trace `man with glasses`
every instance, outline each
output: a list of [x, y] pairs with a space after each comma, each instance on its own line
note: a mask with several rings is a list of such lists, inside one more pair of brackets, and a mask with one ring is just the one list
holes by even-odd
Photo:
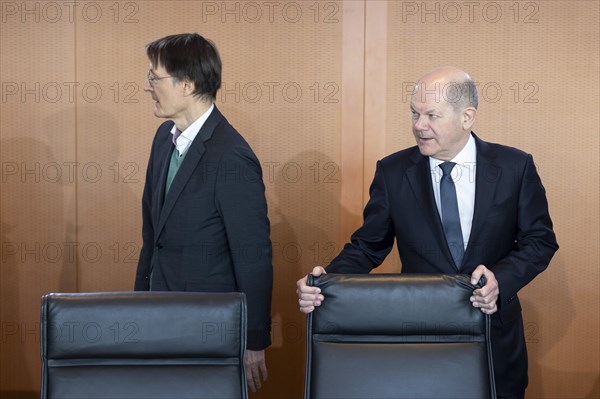
[[272, 270], [270, 229], [260, 163], [247, 142], [228, 122], [213, 103], [221, 83], [221, 60], [214, 45], [198, 34], [180, 34], [165, 37], [148, 44], [146, 49], [150, 63], [144, 90], [150, 94], [154, 102], [154, 116], [167, 119], [158, 129], [152, 145], [142, 202], [143, 242], [136, 275], [135, 290], [225, 292], [244, 292], [247, 300], [248, 318], [247, 352], [245, 358], [249, 389], [255, 391], [267, 377], [264, 350], [270, 343], [270, 314], [272, 283]]

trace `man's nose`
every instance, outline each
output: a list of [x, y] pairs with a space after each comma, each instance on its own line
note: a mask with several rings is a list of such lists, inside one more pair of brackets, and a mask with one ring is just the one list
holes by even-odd
[[426, 118], [428, 117], [424, 115], [422, 115], [418, 117], [418, 118], [414, 123], [414, 128], [417, 130], [421, 131], [428, 130], [428, 126]]
[[143, 90], [146, 91], [152, 91], [153, 89], [148, 79], [146, 78], [144, 81], [144, 85]]

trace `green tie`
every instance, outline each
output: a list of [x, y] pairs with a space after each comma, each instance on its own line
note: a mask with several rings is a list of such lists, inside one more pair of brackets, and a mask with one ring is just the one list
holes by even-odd
[[165, 193], [167, 194], [176, 175], [185, 157], [187, 150], [180, 157], [178, 150], [175, 148], [173, 151], [170, 162], [168, 172], [166, 183], [166, 188]]

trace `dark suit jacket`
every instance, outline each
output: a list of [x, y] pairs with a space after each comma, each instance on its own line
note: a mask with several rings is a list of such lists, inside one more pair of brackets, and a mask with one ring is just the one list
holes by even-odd
[[367, 273], [382, 263], [396, 240], [404, 273], [471, 273], [481, 263], [492, 270], [499, 284], [498, 312], [492, 316], [492, 341], [496, 383], [499, 396], [521, 392], [527, 387], [527, 360], [520, 303], [516, 293], [546, 268], [558, 247], [549, 214], [545, 192], [531, 156], [517, 149], [484, 142], [475, 136], [477, 152], [475, 208], [469, 242], [461, 265], [455, 265], [447, 244], [433, 194], [429, 158], [421, 155], [417, 146], [393, 154], [378, 162], [374, 179], [370, 189], [370, 199], [364, 211], [364, 224], [352, 236], [351, 241], [326, 269], [331, 273]]
[[174, 123], [168, 120], [159, 127], [152, 145], [142, 203], [143, 225], [143, 242], [136, 277], [135, 290], [204, 291], [213, 292], [239, 291], [246, 293], [248, 313], [248, 348], [254, 350], [265, 349], [270, 343], [270, 312], [272, 285], [272, 269], [270, 229], [260, 163], [247, 143], [215, 107], [189, 148], [167, 194], [165, 188], [167, 172], [174, 147], [170, 131]]

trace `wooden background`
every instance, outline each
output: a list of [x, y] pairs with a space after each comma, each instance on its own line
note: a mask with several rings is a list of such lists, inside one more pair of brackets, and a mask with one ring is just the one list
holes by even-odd
[[[150, 144], [160, 120], [152, 116], [152, 101], [142, 89], [147, 67], [144, 44], [172, 33], [197, 32], [217, 42], [224, 63], [223, 84], [216, 104], [252, 145], [263, 165], [274, 248], [273, 346], [267, 350], [270, 379], [255, 398], [302, 398], [304, 374], [305, 317], [296, 310], [295, 281], [317, 264], [327, 264], [359, 224], [377, 158], [414, 144], [410, 128], [409, 96], [411, 84], [433, 67], [452, 64], [470, 72], [479, 85], [481, 100], [475, 130], [483, 139], [515, 146], [533, 154], [546, 188], [560, 248], [548, 270], [521, 292], [530, 358], [530, 385], [527, 398], [600, 398], [599, 233], [599, 1], [482, 1], [466, 2], [353, 0], [349, 1], [144, 1], [0, 2], [0, 223], [1, 254], [0, 273], [0, 398], [38, 398], [40, 381], [39, 326], [40, 295], [50, 292], [116, 291], [132, 289], [141, 236], [141, 193]], [[392, 254], [380, 271], [400, 271], [398, 254]]]

